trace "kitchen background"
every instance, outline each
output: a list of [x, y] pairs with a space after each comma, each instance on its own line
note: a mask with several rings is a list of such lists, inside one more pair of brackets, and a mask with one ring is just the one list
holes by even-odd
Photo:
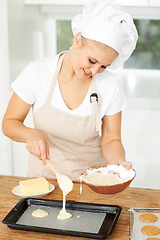
[[[119, 77], [125, 93], [128, 107], [123, 113], [122, 124], [122, 139], [126, 152], [126, 158], [133, 163], [133, 167], [136, 169], [137, 175], [131, 186], [150, 188], [160, 188], [160, 88], [160, 0], [118, 0], [133, 17], [139, 33], [139, 38], [136, 51], [123, 67], [113, 72]], [[11, 83], [28, 63], [35, 60], [55, 54], [60, 51], [69, 49], [73, 37], [70, 28], [70, 21], [74, 15], [82, 11], [83, 5], [90, 1], [84, 0], [0, 0], [0, 122], [2, 119], [12, 92], [10, 86]], [[13, 142], [4, 136], [0, 127], [0, 174], [7, 175], [26, 176], [27, 172], [27, 151], [25, 148], [25, 144]], [[29, 126], [33, 126], [32, 117], [31, 112], [25, 122]]]

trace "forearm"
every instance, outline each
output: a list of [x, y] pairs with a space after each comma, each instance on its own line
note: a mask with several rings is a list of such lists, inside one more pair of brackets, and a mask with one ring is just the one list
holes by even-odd
[[35, 156], [37, 156], [45, 165], [46, 163], [46, 159], [50, 160], [49, 150], [49, 146], [47, 141], [43, 135], [39, 130], [27, 127], [24, 125], [24, 121], [31, 107], [31, 105], [23, 101], [19, 96], [14, 93], [12, 96], [5, 114], [2, 123], [2, 130], [5, 135], [11, 139], [18, 142], [22, 142], [26, 144], [26, 147], [29, 152]]
[[17, 120], [7, 119], [8, 120], [3, 120], [2, 125], [2, 130], [4, 134], [5, 135], [11, 139], [15, 141], [20, 142], [26, 143], [26, 141], [29, 135], [35, 131], [36, 131], [36, 130], [25, 126], [21, 121]]
[[102, 154], [104, 158], [107, 162], [107, 163], [112, 164], [117, 164], [125, 161], [125, 151], [123, 146], [121, 142], [122, 141], [116, 140], [114, 141], [109, 142], [111, 143], [104, 143], [101, 145], [102, 153]]

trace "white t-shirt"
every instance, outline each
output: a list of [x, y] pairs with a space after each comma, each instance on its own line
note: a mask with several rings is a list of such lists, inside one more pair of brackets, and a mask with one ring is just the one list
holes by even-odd
[[[29, 104], [32, 104], [33, 108], [33, 113], [39, 109], [40, 107], [44, 105], [47, 97], [48, 93], [53, 77], [55, 69], [56, 68], [59, 55], [56, 56], [33, 62], [28, 65], [20, 74], [11, 86], [14, 92], [24, 101]], [[102, 99], [101, 114], [102, 119], [104, 115], [112, 115], [119, 112], [125, 108], [126, 106], [125, 98], [118, 79], [112, 74], [106, 70], [102, 73], [98, 74], [94, 77], [95, 81], [95, 86], [96, 90], [101, 96]], [[84, 117], [92, 114], [92, 105], [90, 102], [90, 98], [91, 90], [90, 88], [85, 98], [81, 104], [78, 108], [74, 110], [70, 110], [66, 105], [62, 97], [59, 86], [58, 81], [57, 82], [53, 94], [51, 102], [51, 106], [68, 113], [79, 116]]]

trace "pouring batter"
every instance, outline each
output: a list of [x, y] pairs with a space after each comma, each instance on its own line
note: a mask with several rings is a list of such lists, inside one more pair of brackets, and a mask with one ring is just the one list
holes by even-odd
[[66, 212], [65, 207], [66, 200], [66, 196], [71, 190], [72, 192], [73, 187], [73, 183], [70, 178], [65, 175], [63, 175], [57, 171], [57, 169], [52, 165], [50, 161], [47, 160], [47, 163], [51, 168], [56, 175], [59, 186], [63, 193], [63, 207], [59, 214], [57, 218], [60, 219], [66, 219], [71, 217], [72, 215]]
[[59, 187], [60, 187], [63, 193], [63, 207], [58, 216], [57, 215], [57, 219], [67, 219], [71, 217], [73, 216], [70, 213], [66, 212], [65, 206], [66, 204], [66, 196], [71, 190], [72, 192], [73, 186], [73, 182], [71, 181], [70, 180], [67, 176], [63, 175], [61, 176], [59, 176], [57, 180], [58, 180]]

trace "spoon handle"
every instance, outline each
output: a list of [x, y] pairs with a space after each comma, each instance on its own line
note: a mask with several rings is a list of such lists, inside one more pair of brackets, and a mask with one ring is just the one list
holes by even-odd
[[47, 160], [47, 163], [54, 172], [56, 175], [57, 177], [57, 175], [60, 176], [61, 175], [50, 162], [51, 161]]

